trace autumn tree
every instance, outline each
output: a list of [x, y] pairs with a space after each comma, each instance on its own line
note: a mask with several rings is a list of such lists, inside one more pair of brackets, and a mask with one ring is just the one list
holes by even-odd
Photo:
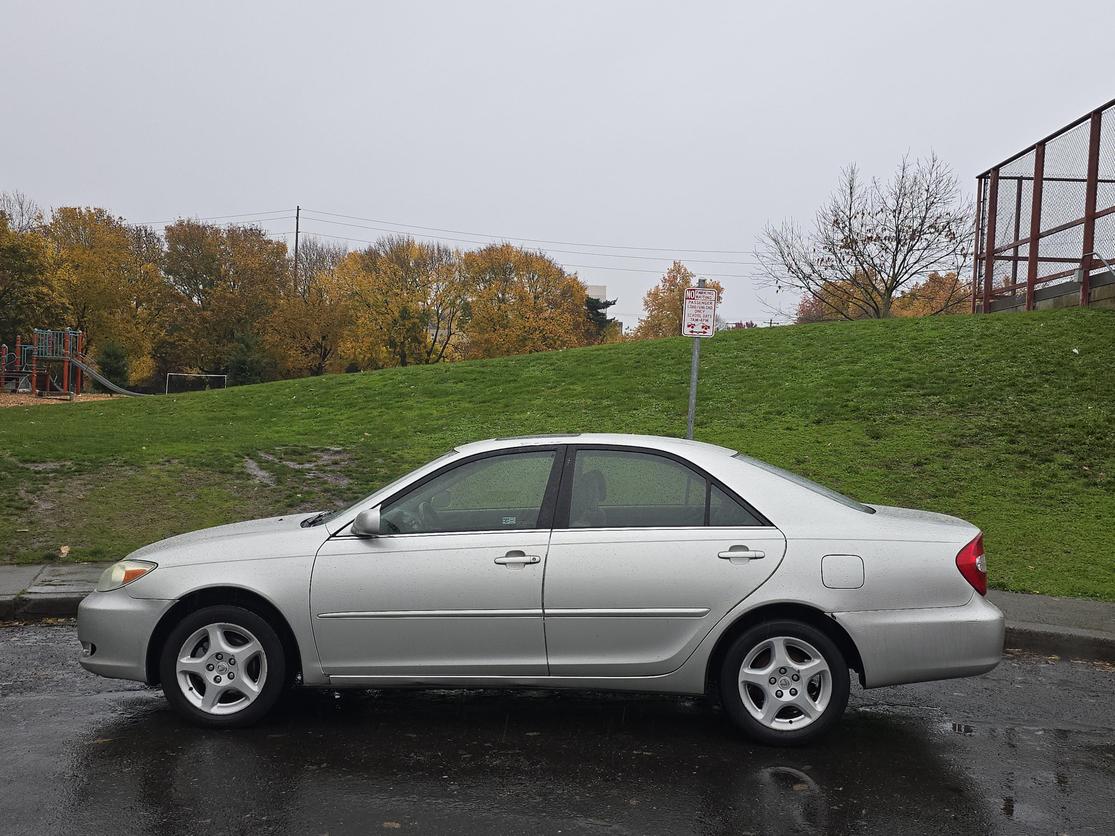
[[[645, 315], [639, 322], [632, 335], [636, 339], [645, 339], [681, 335], [685, 289], [698, 286], [695, 274], [679, 261], [674, 261], [657, 285], [644, 294], [643, 304]], [[723, 300], [723, 289], [718, 281], [706, 282], [706, 287], [717, 289], [718, 302]]]
[[348, 290], [356, 306], [357, 328], [349, 352], [360, 359], [359, 365], [369, 366], [429, 364], [455, 358], [458, 348], [459, 332], [467, 301], [459, 255], [444, 245], [420, 242], [406, 236], [386, 236], [366, 249], [349, 255], [338, 267], [338, 279]]
[[21, 232], [11, 228], [6, 214], [0, 214], [0, 342], [12, 345], [17, 337], [29, 337], [32, 328], [41, 326], [58, 315], [65, 305], [52, 282], [49, 272], [49, 250], [45, 238], [33, 232]]
[[338, 268], [347, 254], [347, 248], [308, 237], [300, 244], [298, 272], [292, 276], [291, 286], [282, 293], [269, 323], [269, 339], [277, 356], [282, 358], [285, 370], [297, 374], [322, 375], [336, 359], [354, 321], [354, 309], [351, 295], [338, 275]]
[[467, 339], [466, 356], [476, 358], [528, 353], [586, 345], [590, 340], [586, 304], [587, 297], [585, 287], [576, 276], [566, 273], [561, 266], [541, 252], [527, 250], [508, 244], [495, 244], [465, 254], [463, 258], [464, 272], [467, 278], [470, 308], [465, 328]]
[[165, 367], [194, 368], [213, 373], [227, 372], [233, 352], [243, 354], [245, 344], [257, 352], [285, 288], [290, 286], [290, 270], [285, 243], [269, 239], [263, 229], [251, 226], [219, 227], [182, 219], [167, 227], [164, 232], [166, 249], [162, 272], [176, 296], [177, 322], [161, 346], [159, 361]]
[[944, 314], [954, 314], [970, 311], [972, 287], [970, 282], [962, 279], [955, 272], [943, 273], [932, 272], [924, 281], [913, 285], [903, 294], [896, 299], [893, 306], [893, 315], [905, 317], [932, 316]]
[[[150, 228], [130, 226], [101, 208], [62, 207], [54, 210], [43, 231], [50, 244], [52, 281], [64, 303], [65, 324], [86, 332], [87, 346], [90, 350], [113, 341], [127, 354], [133, 377], [139, 379], [150, 376], [154, 367], [151, 355], [168, 313], [169, 294], [159, 269], [162, 252], [160, 237]], [[44, 326], [61, 327], [62, 322], [44, 322]]]
[[934, 154], [925, 160], [902, 159], [893, 178], [886, 184], [876, 179], [864, 182], [854, 164], [843, 171], [839, 186], [826, 204], [817, 212], [812, 231], [804, 232], [792, 221], [766, 228], [756, 251], [763, 285], [779, 290], [796, 291], [809, 296], [838, 317], [848, 319], [889, 317], [896, 298], [907, 288], [935, 271], [957, 272], [968, 259], [972, 211], [970, 201], [962, 197], [959, 184], [951, 169]]

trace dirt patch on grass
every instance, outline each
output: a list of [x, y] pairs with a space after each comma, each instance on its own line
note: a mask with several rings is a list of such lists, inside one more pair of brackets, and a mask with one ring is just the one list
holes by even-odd
[[[267, 463], [274, 469], [289, 469], [297, 472], [300, 479], [316, 480], [337, 488], [347, 487], [353, 480], [341, 471], [352, 462], [353, 458], [351, 454], [340, 448], [323, 448], [310, 451], [297, 457], [289, 456], [281, 451], [277, 454], [259, 452], [258, 458]], [[275, 485], [275, 473], [267, 471], [255, 460], [249, 458], [245, 460], [245, 468], [257, 479], [267, 484]]]

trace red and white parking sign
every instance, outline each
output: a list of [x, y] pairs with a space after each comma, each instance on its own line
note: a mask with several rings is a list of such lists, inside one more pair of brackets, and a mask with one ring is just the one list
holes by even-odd
[[686, 336], [699, 337], [711, 337], [715, 331], [715, 321], [717, 297], [716, 288], [690, 287], [685, 289], [683, 313], [682, 334]]

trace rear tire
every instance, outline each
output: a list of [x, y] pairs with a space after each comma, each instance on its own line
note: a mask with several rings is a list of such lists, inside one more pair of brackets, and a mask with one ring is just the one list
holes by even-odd
[[168, 635], [160, 655], [160, 678], [167, 701], [185, 718], [198, 725], [213, 728], [245, 727], [256, 723], [270, 711], [282, 693], [286, 680], [286, 663], [283, 645], [276, 631], [266, 619], [251, 610], [231, 605], [216, 605], [188, 613]]
[[846, 707], [850, 685], [848, 664], [834, 641], [817, 627], [795, 620], [779, 620], [754, 626], [739, 636], [730, 646], [720, 669], [720, 694], [723, 707], [736, 726], [755, 741], [769, 745], [787, 746], [805, 744], [826, 733], [839, 719]]

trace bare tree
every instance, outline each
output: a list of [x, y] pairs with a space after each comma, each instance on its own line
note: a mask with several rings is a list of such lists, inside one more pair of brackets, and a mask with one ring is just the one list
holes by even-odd
[[320, 274], [333, 275], [337, 267], [348, 252], [348, 247], [341, 243], [327, 242], [313, 236], [306, 236], [300, 241], [298, 271], [294, 289], [305, 301], [314, 283]]
[[41, 210], [34, 200], [19, 190], [9, 192], [0, 192], [0, 214], [7, 216], [9, 228], [16, 232], [25, 233], [41, 227], [43, 223], [43, 215]]
[[930, 272], [958, 272], [968, 260], [972, 234], [972, 204], [962, 196], [958, 181], [948, 165], [932, 154], [927, 160], [902, 159], [891, 182], [863, 181], [854, 164], [843, 170], [839, 187], [816, 215], [813, 231], [805, 233], [792, 221], [765, 228], [755, 253], [760, 265], [759, 281], [763, 286], [800, 291], [839, 318], [852, 319], [889, 317], [895, 297], [910, 283], [926, 278]]

